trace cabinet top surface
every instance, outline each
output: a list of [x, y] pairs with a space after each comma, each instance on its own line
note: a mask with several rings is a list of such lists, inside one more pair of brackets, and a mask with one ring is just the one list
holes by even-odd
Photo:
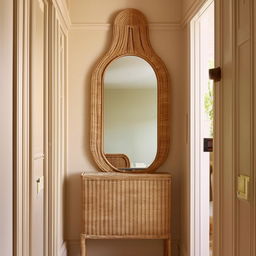
[[93, 178], [120, 179], [120, 178], [123, 179], [169, 179], [171, 178], [171, 174], [167, 173], [160, 173], [148, 174], [128, 173], [130, 174], [124, 173], [119, 173], [101, 172], [95, 173], [97, 172], [83, 172], [81, 175], [82, 178]]

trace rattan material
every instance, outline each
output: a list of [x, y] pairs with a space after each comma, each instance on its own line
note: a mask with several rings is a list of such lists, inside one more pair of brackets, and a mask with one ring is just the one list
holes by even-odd
[[166, 255], [170, 255], [170, 220], [171, 176], [167, 174], [122, 174], [102, 173], [94, 174], [83, 173], [82, 178], [83, 204], [83, 219], [81, 241], [81, 248], [82, 256], [86, 256], [86, 239], [164, 239]]
[[129, 168], [130, 166], [130, 161], [128, 157], [124, 154], [105, 154], [106, 157], [110, 164], [117, 168]]
[[155, 159], [149, 167], [138, 171], [149, 173], [154, 171], [161, 165], [168, 155], [169, 145], [168, 112], [168, 72], [163, 62], [155, 53], [150, 43], [147, 23], [146, 19], [142, 13], [134, 9], [125, 9], [118, 14], [114, 22], [113, 31], [113, 37], [111, 46], [109, 50], [99, 62], [93, 72], [91, 82], [91, 117], [90, 140], [90, 146], [93, 157], [100, 170], [106, 172], [120, 172], [121, 170], [115, 167], [108, 162], [103, 151], [103, 111], [102, 107], [103, 103], [103, 99], [102, 95], [103, 89], [103, 77], [106, 67], [115, 59], [122, 56], [137, 56], [146, 60], [152, 67], [156, 73], [157, 81], [157, 96], [158, 100], [157, 119], [157, 128], [158, 132], [157, 143], [157, 153]]

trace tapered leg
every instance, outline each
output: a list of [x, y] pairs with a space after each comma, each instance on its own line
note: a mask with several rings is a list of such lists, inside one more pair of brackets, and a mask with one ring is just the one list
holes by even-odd
[[171, 256], [171, 239], [165, 239], [164, 242], [164, 256]]
[[86, 240], [86, 239], [83, 235], [82, 233], [81, 235], [81, 242], [80, 246], [81, 246], [80, 248], [81, 252], [81, 256], [87, 256]]

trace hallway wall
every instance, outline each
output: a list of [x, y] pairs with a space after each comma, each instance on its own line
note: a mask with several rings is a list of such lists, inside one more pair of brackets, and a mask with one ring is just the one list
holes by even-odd
[[[171, 173], [173, 177], [172, 198], [172, 205], [173, 255], [178, 255], [180, 234], [181, 179], [186, 160], [185, 153], [186, 134], [185, 129], [186, 121], [185, 104], [184, 106], [186, 91], [184, 84], [183, 56], [184, 58], [182, 31], [181, 27], [178, 23], [181, 18], [181, 2], [175, 0], [169, 1], [165, 0], [135, 1], [120, 1], [114, 0], [105, 4], [101, 1], [84, 1], [74, 0], [69, 3], [72, 24], [69, 36], [69, 51], [68, 114], [68, 157], [66, 223], [66, 237], [69, 247], [70, 256], [79, 256], [79, 236], [81, 229], [81, 202], [80, 175], [82, 171], [95, 172], [99, 168], [94, 164], [89, 147], [90, 86], [90, 77], [95, 64], [108, 48], [112, 33], [108, 24], [112, 22], [115, 14], [120, 10], [128, 7], [137, 8], [143, 12], [151, 24], [150, 29], [151, 42], [156, 52], [164, 61], [170, 74], [170, 90], [169, 94], [170, 104], [170, 121], [171, 145], [169, 155], [165, 163], [158, 170]], [[94, 256], [101, 255], [104, 250], [104, 256], [127, 255], [155, 255], [162, 251], [162, 243], [157, 241], [92, 241], [89, 244], [89, 254]]]

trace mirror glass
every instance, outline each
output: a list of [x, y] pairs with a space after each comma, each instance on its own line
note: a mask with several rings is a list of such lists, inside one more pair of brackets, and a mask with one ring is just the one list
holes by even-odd
[[147, 168], [155, 160], [157, 149], [157, 79], [154, 71], [150, 64], [140, 57], [132, 56], [126, 56], [113, 60], [107, 67], [104, 74], [103, 105], [104, 121], [103, 125], [104, 137], [103, 149], [107, 160], [115, 167], [122, 170], [134, 170]]

